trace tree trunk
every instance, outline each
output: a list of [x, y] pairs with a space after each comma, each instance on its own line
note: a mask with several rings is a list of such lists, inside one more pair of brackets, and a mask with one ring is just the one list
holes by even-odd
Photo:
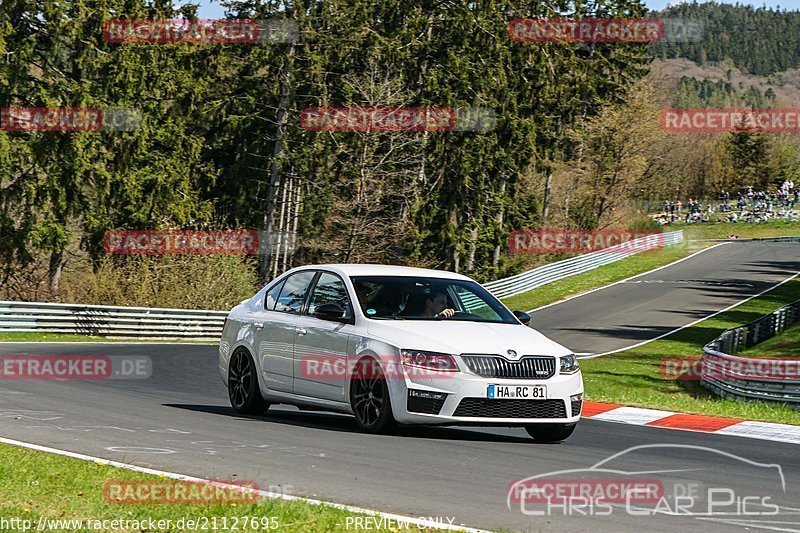
[[281, 167], [285, 141], [286, 127], [291, 100], [291, 69], [295, 52], [295, 45], [293, 41], [288, 48], [286, 67], [279, 73], [281, 84], [281, 98], [279, 104], [277, 116], [277, 131], [272, 160], [267, 201], [263, 222], [263, 233], [266, 246], [261, 252], [259, 269], [261, 284], [268, 282], [272, 257], [272, 236], [274, 228], [274, 216], [276, 208], [276, 190], [280, 183]]
[[548, 219], [549, 211], [549, 205], [551, 188], [553, 173], [549, 168], [547, 175], [545, 183], [545, 187], [543, 197], [543, 205], [542, 218], [541, 223], [542, 227], [546, 227]]
[[50, 257], [48, 272], [49, 286], [52, 298], [57, 300], [59, 295], [60, 285], [60, 281], [64, 264], [65, 262], [63, 251], [59, 251], [57, 252], [53, 252]]
[[[503, 232], [504, 218], [504, 212], [506, 188], [506, 181], [503, 177], [500, 188], [500, 196], [501, 202], [496, 219], [499, 231]], [[495, 269], [499, 266], [499, 262], [502, 244], [498, 244], [495, 246], [492, 265]], [[505, 242], [506, 238], [502, 241]]]
[[474, 270], [474, 266], [476, 250], [477, 239], [478, 235], [478, 231], [477, 226], [471, 230], [470, 235], [470, 250], [466, 267], [466, 271], [470, 272]]

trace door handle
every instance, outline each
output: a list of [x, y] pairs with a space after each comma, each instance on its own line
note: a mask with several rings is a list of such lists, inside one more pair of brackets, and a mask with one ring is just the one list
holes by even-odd
[[305, 328], [296, 328], [298, 335], [304, 335], [308, 332], [307, 331]]
[[255, 322], [254, 324], [255, 328], [259, 330], [263, 329], [264, 325], [264, 323], [262, 322]]

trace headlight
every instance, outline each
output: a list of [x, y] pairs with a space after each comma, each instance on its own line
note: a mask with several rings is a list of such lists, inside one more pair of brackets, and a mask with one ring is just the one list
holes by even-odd
[[455, 359], [452, 355], [433, 352], [429, 352], [417, 350], [401, 350], [401, 359], [404, 365], [424, 368], [431, 370], [450, 372], [458, 371]]
[[569, 355], [560, 357], [560, 373], [565, 374], [571, 374], [576, 372], [579, 370], [579, 366], [577, 357], [574, 353]]

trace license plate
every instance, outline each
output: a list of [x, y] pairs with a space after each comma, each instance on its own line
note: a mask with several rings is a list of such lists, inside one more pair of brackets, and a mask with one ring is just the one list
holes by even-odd
[[542, 385], [532, 386], [498, 385], [489, 385], [487, 392], [487, 398], [492, 399], [546, 399], [546, 386]]

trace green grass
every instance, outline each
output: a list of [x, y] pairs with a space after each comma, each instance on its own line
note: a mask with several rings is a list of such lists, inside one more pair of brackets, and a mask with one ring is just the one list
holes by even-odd
[[800, 324], [796, 324], [783, 332], [779, 335], [763, 342], [749, 349], [740, 351], [736, 355], [747, 357], [800, 359]]
[[773, 220], [763, 223], [710, 223], [678, 224], [665, 226], [664, 231], [673, 231], [683, 229], [685, 238], [690, 240], [711, 239], [727, 239], [731, 234], [736, 235], [740, 238], [762, 238], [783, 236], [800, 235], [800, 222], [792, 222], [781, 220]]
[[[114, 338], [98, 336], [37, 332], [0, 332], [0, 342], [126, 342], [126, 339]], [[180, 343], [201, 342], [191, 339], [187, 339], [152, 341], [137, 339], [127, 339], [129, 342]]]
[[587, 400], [674, 411], [800, 425], [800, 410], [778, 404], [749, 402], [731, 399], [721, 399], [699, 385], [698, 381], [680, 381], [664, 379], [661, 374], [661, 362], [663, 358], [676, 358], [699, 357], [702, 353], [702, 346], [713, 339], [726, 329], [748, 323], [786, 304], [797, 300], [800, 295], [800, 279], [796, 278], [759, 297], [742, 304], [726, 312], [675, 333], [663, 339], [635, 348], [614, 354], [581, 361]]
[[[15, 518], [32, 520], [34, 529], [40, 517], [55, 519], [118, 519], [141, 520], [150, 518], [174, 520], [207, 517], [210, 522], [216, 516], [219, 531], [222, 518], [227, 517], [229, 530], [237, 517], [275, 517], [280, 527], [271, 531], [346, 531], [347, 517], [365, 516], [323, 505], [313, 505], [305, 502], [274, 499], [254, 503], [198, 505], [194, 504], [116, 504], [105, 501], [104, 489], [107, 482], [128, 482], [169, 481], [160, 477], [9, 445], [0, 444], [0, 516], [7, 520]], [[270, 531], [262, 528], [244, 527], [239, 523], [238, 531]], [[47, 531], [67, 531], [63, 528], [50, 527]], [[175, 527], [155, 531], [180, 531]], [[134, 531], [115, 527], [114, 531]], [[417, 526], [412, 525], [409, 530], [418, 531]], [[154, 531], [151, 529], [137, 529], [136, 531]], [[383, 528], [375, 531], [393, 531]]]

